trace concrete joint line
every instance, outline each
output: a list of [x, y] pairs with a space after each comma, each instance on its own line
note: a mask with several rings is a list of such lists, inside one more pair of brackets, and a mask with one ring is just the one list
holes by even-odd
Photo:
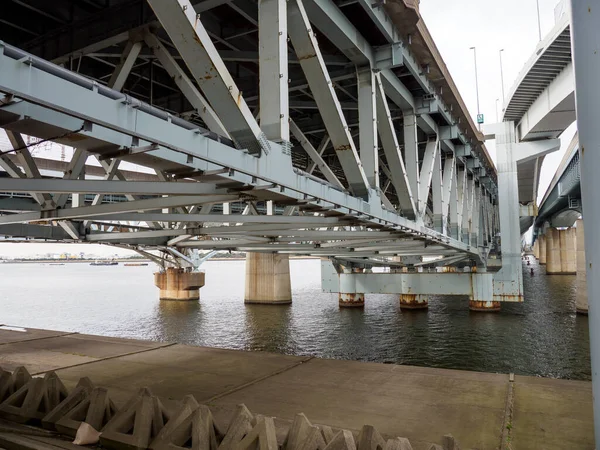
[[[151, 351], [165, 348], [178, 344], [174, 342], [173, 343], [169, 343], [162, 346], [136, 351], [131, 352], [127, 353], [94, 360], [62, 367], [51, 370], [34, 373], [31, 374], [34, 376], [44, 374], [47, 372], [57, 371], [72, 368], [104, 361], [109, 360], [115, 359], [132, 355]], [[71, 333], [74, 334], [80, 334], [78, 333]]]
[[230, 389], [226, 391], [216, 395], [206, 400], [206, 405], [218, 399], [226, 396], [262, 381], [271, 377], [275, 376], [292, 369], [315, 358], [311, 356], [305, 358], [300, 361], [278, 370], [272, 373], [258, 378], [236, 387]]
[[502, 425], [500, 449], [503, 450], [512, 450], [512, 420], [513, 418], [515, 389], [514, 374], [510, 372], [509, 377], [509, 382], [507, 388], [506, 400], [504, 413], [504, 417]]
[[27, 339], [16, 341], [8, 342], [4, 342], [0, 343], [0, 347], [2, 345], [16, 344], [19, 343], [36, 341], [54, 338], [63, 337], [72, 335], [79, 334], [79, 332], [68, 332], [70, 333], [65, 333], [60, 335], [56, 335], [37, 338]]

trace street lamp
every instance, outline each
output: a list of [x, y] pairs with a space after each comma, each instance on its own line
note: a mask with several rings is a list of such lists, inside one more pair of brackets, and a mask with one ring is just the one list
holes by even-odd
[[503, 70], [502, 57], [502, 53], [504, 50], [505, 49], [501, 49], [499, 50], [500, 70], [501, 79], [502, 95], [502, 101], [504, 104], [505, 98], [504, 86], [503, 75]]
[[500, 122], [499, 121], [498, 108], [499, 98], [497, 98], [496, 101], [496, 123]]
[[479, 95], [478, 84], [477, 66], [476, 51], [476, 47], [469, 47], [471, 48], [469, 49], [474, 51], [474, 63], [475, 73], [476, 91], [477, 107], [478, 129], [481, 130], [481, 124], [479, 123], [480, 111]]
[[539, 41], [541, 41], [542, 40], [541, 29], [540, 13], [539, 4], [539, 0], [536, 0], [537, 8], [538, 29], [539, 37]]

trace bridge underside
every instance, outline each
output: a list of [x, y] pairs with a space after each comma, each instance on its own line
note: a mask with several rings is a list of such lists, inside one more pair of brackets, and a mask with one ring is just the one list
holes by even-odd
[[[341, 7], [328, 0], [265, 0], [258, 5], [249, 0], [88, 1], [63, 0], [42, 5], [32, 1], [8, 1], [0, 38], [0, 90], [4, 95], [0, 109], [0, 126], [7, 131], [12, 148], [3, 148], [0, 164], [6, 175], [0, 178], [0, 231], [7, 239], [50, 239], [111, 244], [141, 251], [161, 250], [160, 264], [172, 261], [187, 264], [199, 250], [236, 250], [336, 257], [347, 262], [414, 264], [435, 258], [444, 263], [485, 264], [497, 227], [496, 173], [479, 136], [413, 4], [400, 1], [381, 7], [362, 0]], [[32, 153], [40, 140], [74, 148], [71, 160], [61, 163]]]

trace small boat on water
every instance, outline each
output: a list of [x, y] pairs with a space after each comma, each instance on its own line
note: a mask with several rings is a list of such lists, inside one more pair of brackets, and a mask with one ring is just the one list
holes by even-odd
[[148, 263], [125, 263], [124, 266], [148, 266]]
[[115, 266], [119, 264], [119, 262], [115, 261], [104, 261], [98, 260], [91, 263], [89, 264], [92, 266]]

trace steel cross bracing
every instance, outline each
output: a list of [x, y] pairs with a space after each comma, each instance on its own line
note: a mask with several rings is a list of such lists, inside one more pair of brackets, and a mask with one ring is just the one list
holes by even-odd
[[[418, 62], [424, 47], [413, 51], [410, 40], [401, 34], [385, 11], [362, 0], [345, 10], [329, 0], [261, 0], [258, 5], [240, 1], [211, 3], [182, 0], [147, 0], [157, 16], [125, 36], [87, 44], [81, 51], [76, 71], [85, 57], [81, 76], [7, 44], [0, 45], [0, 125], [11, 134], [13, 149], [0, 157], [0, 164], [7, 176], [0, 179], [1, 234], [8, 236], [107, 243], [145, 251], [158, 248], [177, 260], [195, 250], [231, 249], [338, 257], [349, 261], [386, 262], [391, 257], [433, 256], [446, 265], [467, 258], [483, 266], [498, 229], [496, 174], [478, 135], [457, 98], [451, 97], [428, 78], [429, 66]], [[17, 142], [22, 134], [76, 147], [76, 152], [63, 173], [40, 171], [26, 146]], [[223, 21], [232, 14], [230, 8], [239, 13], [246, 32], [229, 38], [217, 34], [204, 12]], [[155, 169], [157, 178], [134, 181], [121, 170], [121, 160]], [[115, 47], [123, 45], [107, 77], [87, 61], [108, 62]], [[361, 20], [370, 20], [380, 35], [361, 35], [367, 29], [351, 19], [359, 9]], [[86, 162], [92, 155], [100, 160], [103, 176], [89, 175]], [[248, 76], [260, 81], [259, 91], [245, 95]], [[166, 91], [178, 93], [184, 101], [179, 109], [174, 109]], [[32, 203], [13, 201], [16, 193], [27, 193]], [[65, 63], [71, 51], [51, 59]], [[439, 64], [434, 53], [426, 56], [429, 64]], [[138, 85], [148, 82], [150, 91], [142, 93]]]

